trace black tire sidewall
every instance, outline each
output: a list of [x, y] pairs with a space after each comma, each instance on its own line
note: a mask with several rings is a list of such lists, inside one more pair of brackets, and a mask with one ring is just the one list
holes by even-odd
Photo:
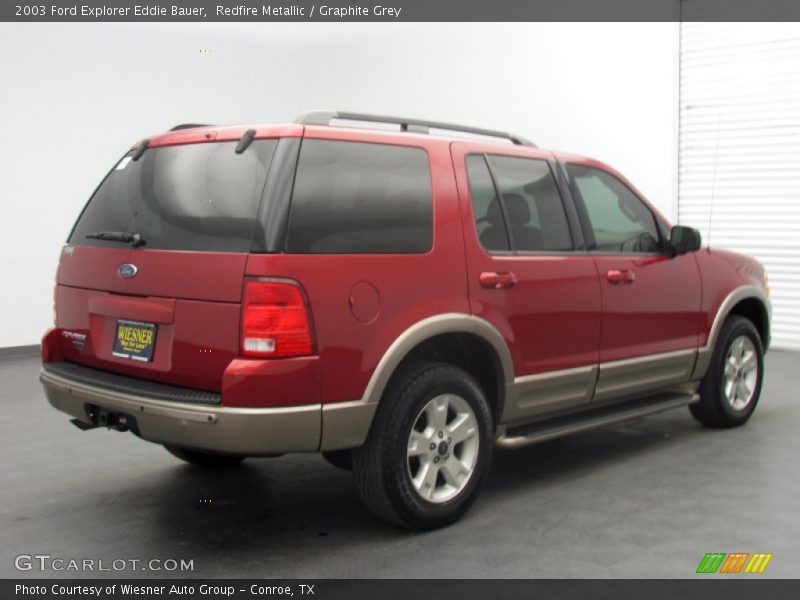
[[[384, 447], [384, 484], [394, 507], [401, 519], [415, 527], [422, 528], [436, 527], [455, 521], [466, 511], [475, 499], [485, 480], [492, 454], [493, 438], [492, 417], [488, 402], [479, 384], [468, 374], [460, 369], [448, 366], [430, 368], [414, 381], [401, 395], [392, 416], [396, 425], [391, 430], [391, 435]], [[410, 432], [419, 414], [427, 403], [436, 396], [447, 393], [458, 395], [466, 400], [476, 417], [480, 437], [477, 460], [472, 474], [465, 488], [454, 498], [442, 503], [432, 503], [420, 497], [413, 485], [407, 466], [407, 448]]]
[[[732, 425], [742, 424], [748, 420], [755, 409], [759, 399], [764, 376], [764, 358], [762, 342], [757, 331], [750, 321], [740, 317], [733, 317], [725, 326], [722, 336], [721, 342], [713, 359], [711, 367], [711, 376], [707, 382], [708, 389], [715, 403], [715, 408], [720, 411], [725, 421]], [[724, 392], [724, 371], [726, 358], [734, 340], [743, 335], [751, 340], [756, 350], [757, 367], [758, 371], [756, 384], [752, 399], [747, 407], [743, 410], [738, 411], [733, 409], [728, 402]]]

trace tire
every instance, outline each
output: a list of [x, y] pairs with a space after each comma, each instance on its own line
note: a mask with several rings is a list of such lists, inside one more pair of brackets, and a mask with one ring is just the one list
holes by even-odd
[[413, 529], [426, 530], [445, 526], [459, 519], [474, 502], [486, 478], [492, 455], [494, 431], [492, 413], [485, 394], [475, 379], [462, 369], [443, 363], [424, 362], [402, 367], [383, 396], [365, 444], [352, 452], [355, 480], [362, 500], [375, 515], [388, 522]]
[[247, 457], [241, 455], [221, 454], [200, 451], [174, 446], [165, 445], [166, 450], [174, 456], [191, 464], [209, 468], [218, 468], [231, 466], [239, 463]]
[[755, 409], [759, 399], [763, 380], [764, 368], [763, 345], [759, 334], [752, 322], [744, 317], [735, 315], [728, 318], [723, 325], [706, 374], [699, 387], [700, 401], [689, 406], [691, 413], [703, 425], [716, 428], [727, 428], [741, 426], [749, 420]]
[[340, 469], [347, 471], [353, 471], [353, 453], [352, 449], [322, 452], [322, 455], [328, 463]]

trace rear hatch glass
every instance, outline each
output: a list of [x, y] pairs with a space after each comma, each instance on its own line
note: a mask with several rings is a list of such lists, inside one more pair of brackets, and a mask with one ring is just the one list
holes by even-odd
[[69, 242], [77, 245], [106, 247], [119, 246], [116, 242], [85, 237], [100, 232], [123, 232], [140, 235], [147, 249], [249, 252], [257, 222], [259, 204], [268, 169], [277, 144], [277, 140], [255, 140], [243, 154], [236, 154], [234, 142], [204, 143], [150, 148], [136, 161], [128, 154], [111, 170], [86, 207], [71, 234]]
[[[239, 354], [240, 304], [247, 259], [255, 238], [264, 233], [258, 210], [278, 140], [255, 140], [241, 155], [235, 152], [236, 142], [212, 142], [148, 148], [136, 162], [129, 152], [108, 174], [87, 205], [72, 232], [60, 262], [57, 292], [57, 325], [64, 330], [61, 347], [67, 360], [133, 376], [195, 388], [219, 391], [225, 367]], [[91, 237], [100, 234], [120, 236], [139, 234], [143, 245]]]

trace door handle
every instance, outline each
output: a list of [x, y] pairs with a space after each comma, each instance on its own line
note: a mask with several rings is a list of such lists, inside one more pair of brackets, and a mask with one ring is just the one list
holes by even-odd
[[635, 280], [635, 273], [631, 271], [627, 270], [609, 270], [607, 273], [607, 279], [610, 283], [615, 285], [620, 284], [632, 284]]
[[482, 287], [489, 289], [505, 289], [513, 287], [517, 282], [516, 275], [512, 272], [497, 273], [495, 272], [484, 272], [480, 274], [479, 280]]

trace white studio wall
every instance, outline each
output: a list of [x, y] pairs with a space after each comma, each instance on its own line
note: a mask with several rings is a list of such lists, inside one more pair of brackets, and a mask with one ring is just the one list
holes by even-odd
[[800, 238], [797, 231], [800, 212], [800, 23], [685, 23], [681, 29], [680, 173], [679, 218], [701, 229], [704, 240], [714, 248], [725, 248], [753, 255], [765, 265], [770, 278], [773, 308], [772, 339], [774, 348], [800, 349]]
[[4, 24], [0, 25], [0, 113], [3, 119], [0, 158], [3, 169], [4, 228], [0, 241], [0, 347], [36, 344], [51, 321], [52, 285], [59, 251], [79, 211], [107, 170], [137, 140], [184, 122], [232, 123], [289, 121], [308, 108], [333, 108], [435, 119], [515, 131], [542, 146], [597, 157], [622, 171], [669, 217], [674, 217], [677, 195], [678, 25], [674, 23], [402, 24]]

